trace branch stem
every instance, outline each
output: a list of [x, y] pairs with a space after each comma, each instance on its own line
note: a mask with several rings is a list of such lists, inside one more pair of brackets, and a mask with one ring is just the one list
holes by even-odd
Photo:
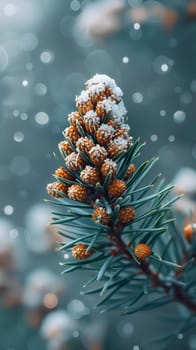
[[[191, 300], [190, 300], [189, 296], [185, 293], [182, 286], [172, 284], [170, 285], [169, 285], [163, 281], [165, 280], [160, 279], [160, 277], [158, 273], [154, 272], [151, 270], [149, 262], [148, 262], [144, 260], [140, 262], [140, 266], [138, 263], [138, 267], [140, 267], [142, 271], [152, 282], [154, 287], [159, 287], [163, 288], [163, 289], [166, 294], [169, 294], [173, 295], [173, 300], [182, 304], [186, 306], [189, 310], [194, 312], [195, 314], [196, 312], [196, 303]], [[112, 235], [111, 237], [119, 251], [120, 252], [126, 255], [129, 260], [133, 261], [133, 258], [128, 249], [126, 245], [121, 238], [122, 237], [118, 234], [119, 235]]]

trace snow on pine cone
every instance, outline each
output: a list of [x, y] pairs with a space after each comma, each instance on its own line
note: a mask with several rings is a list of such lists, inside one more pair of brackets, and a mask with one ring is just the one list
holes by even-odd
[[111, 221], [111, 217], [107, 212], [105, 208], [100, 207], [96, 207], [93, 213], [92, 212], [92, 217], [93, 221], [98, 222], [99, 222], [104, 225], [108, 225]]
[[77, 141], [81, 136], [78, 131], [77, 127], [76, 127], [72, 125], [71, 126], [65, 129], [64, 131], [64, 135], [69, 138], [72, 142], [74, 144], [76, 144]]
[[84, 168], [85, 164], [84, 160], [83, 159], [78, 153], [74, 152], [71, 153], [71, 154], [66, 157], [65, 162], [66, 166], [73, 171], [78, 171], [82, 168]]
[[[116, 198], [121, 196], [126, 190], [126, 180], [132, 175], [135, 170], [134, 164], [130, 164], [127, 169], [124, 179], [116, 179], [118, 168], [118, 162], [114, 160], [119, 154], [126, 153], [132, 144], [132, 138], [129, 133], [130, 129], [126, 122], [127, 111], [122, 100], [123, 94], [120, 88], [117, 86], [115, 81], [106, 75], [97, 74], [86, 82], [84, 90], [76, 97], [76, 110], [72, 112], [68, 115], [68, 125], [64, 131], [65, 140], [60, 142], [58, 146], [66, 166], [59, 167], [54, 174], [57, 178], [73, 181], [73, 185], [67, 185], [58, 181], [48, 185], [47, 190], [49, 195], [58, 198], [66, 196], [70, 199], [78, 201], [88, 201], [91, 206], [95, 209], [92, 215], [92, 219], [105, 225], [109, 225], [111, 221], [111, 217], [103, 206], [95, 206], [96, 200], [103, 196], [102, 185], [106, 186], [106, 198]], [[133, 220], [135, 213], [133, 208], [121, 208], [118, 214], [119, 222], [125, 224]], [[109, 185], [105, 180], [108, 174]], [[87, 191], [87, 184], [89, 186]]]
[[58, 145], [60, 152], [62, 152], [62, 151], [67, 155], [71, 154], [73, 151], [73, 150], [70, 145], [68, 141], [61, 141]]
[[77, 128], [77, 122], [82, 126], [84, 125], [84, 121], [82, 116], [81, 115], [78, 111], [77, 111], [70, 113], [68, 116], [68, 120], [70, 124], [71, 125]]
[[94, 135], [94, 134], [99, 127], [100, 125], [100, 117], [95, 113], [97, 112], [92, 111], [88, 111], [84, 116], [84, 122], [85, 128], [87, 132], [88, 133], [92, 135]]
[[89, 156], [91, 161], [95, 166], [100, 167], [104, 161], [107, 157], [107, 152], [105, 148], [100, 146], [101, 145], [97, 145], [93, 147], [89, 152]]
[[90, 166], [86, 166], [82, 172], [81, 171], [80, 177], [83, 182], [90, 185], [94, 185], [99, 182], [100, 179], [98, 170]]
[[82, 152], [86, 154], [90, 153], [89, 152], [95, 145], [92, 140], [87, 137], [83, 137], [79, 138], [76, 144], [76, 148], [78, 152]]
[[111, 126], [106, 124], [102, 124], [99, 128], [96, 133], [96, 138], [98, 143], [102, 146], [106, 146], [111, 142], [113, 134], [114, 134], [115, 129]]
[[117, 171], [117, 163], [112, 160], [108, 158], [104, 160], [103, 164], [102, 164], [100, 169], [102, 177], [103, 177], [104, 180], [108, 174], [112, 174], [111, 175], [112, 180], [115, 176]]
[[76, 106], [81, 114], [85, 115], [88, 111], [93, 110], [94, 110], [94, 107], [91, 101], [91, 99], [89, 95], [88, 91], [83, 90], [79, 96], [76, 96]]
[[51, 196], [55, 198], [60, 198], [67, 194], [68, 190], [68, 186], [65, 184], [58, 182], [52, 182], [54, 183], [49, 183], [47, 186], [47, 193]]

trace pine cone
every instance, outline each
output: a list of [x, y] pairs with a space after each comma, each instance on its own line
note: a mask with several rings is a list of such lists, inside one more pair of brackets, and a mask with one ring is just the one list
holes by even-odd
[[94, 135], [95, 131], [99, 128], [100, 124], [100, 118], [101, 117], [97, 116], [96, 112], [92, 111], [88, 111], [84, 116], [84, 122], [85, 128], [88, 134]]
[[76, 144], [77, 140], [81, 137], [79, 133], [77, 128], [76, 127], [71, 125], [71, 126], [65, 129], [64, 132], [65, 136], [68, 137], [69, 137], [73, 144]]
[[126, 190], [126, 185], [124, 181], [117, 179], [115, 180], [114, 180], [109, 184], [108, 189], [108, 194], [112, 197], [120, 197]]
[[84, 124], [84, 122], [82, 117], [80, 113], [76, 111], [71, 113], [68, 116], [68, 120], [70, 124], [71, 125], [75, 127], [76, 129], [77, 127], [77, 123], [75, 122], [79, 122], [79, 123], [82, 127]]
[[131, 163], [133, 164], [130, 164], [124, 177], [125, 181], [126, 180], [131, 177], [134, 172], [135, 172], [136, 168], [135, 164]]
[[87, 252], [88, 246], [86, 244], [82, 243], [79, 243], [73, 247], [72, 250], [72, 256], [76, 259], [86, 259], [92, 255], [94, 251], [92, 250], [91, 250]]
[[152, 252], [151, 248], [146, 244], [145, 243], [141, 243], [137, 245], [134, 250], [135, 255], [139, 260], [143, 260], [150, 256]]
[[88, 191], [87, 188], [81, 185], [73, 185], [68, 188], [68, 193], [67, 193], [69, 198], [73, 200], [81, 201], [85, 201], [86, 200], [88, 195]]
[[100, 167], [104, 161], [107, 157], [107, 152], [105, 148], [100, 146], [101, 145], [97, 145], [93, 147], [89, 152], [89, 156], [91, 161], [95, 166]]
[[98, 206], [92, 214], [92, 217], [93, 221], [98, 222], [99, 222], [104, 225], [109, 225], [111, 221], [111, 216], [106, 212], [105, 208], [99, 207]]
[[99, 182], [99, 172], [94, 168], [90, 166], [86, 166], [82, 172], [81, 171], [80, 177], [84, 183], [92, 185], [94, 185]]
[[114, 129], [113, 127], [106, 124], [102, 124], [99, 128], [96, 133], [96, 138], [98, 142], [101, 146], [107, 146], [110, 142], [114, 133]]
[[92, 110], [94, 110], [94, 107], [90, 97], [88, 91], [83, 90], [80, 95], [76, 97], [76, 105], [80, 113], [84, 115], [85, 114], [89, 111]]
[[101, 166], [101, 169], [100, 169], [102, 177], [103, 177], [104, 180], [108, 174], [111, 174], [112, 176], [112, 180], [115, 176], [117, 171], [117, 163], [112, 160], [108, 158], [107, 158]]
[[123, 207], [125, 208], [121, 208], [118, 213], [118, 218], [120, 223], [122, 224], [126, 224], [130, 222], [131, 221], [133, 221], [136, 215], [135, 209], [132, 207]]
[[82, 152], [86, 154], [88, 154], [91, 149], [91, 148], [95, 146], [92, 140], [87, 137], [83, 137], [79, 138], [79, 139], [76, 144], [77, 150], [78, 152]]
[[55, 175], [61, 178], [63, 178], [67, 180], [71, 180], [70, 181], [74, 180], [74, 177], [63, 167], [58, 168], [55, 172]]
[[70, 145], [67, 141], [61, 141], [58, 145], [60, 151], [63, 150], [63, 152], [67, 155], [71, 154], [73, 151]]
[[83, 159], [79, 154], [80, 153], [72, 152], [71, 154], [66, 157], [65, 162], [67, 167], [73, 171], [78, 171], [82, 169], [80, 168], [84, 168], [85, 164], [85, 163]]
[[[67, 194], [68, 190], [68, 186], [65, 184], [58, 182], [52, 182], [54, 183], [49, 183], [47, 186], [47, 191], [48, 195], [49, 195], [56, 198], [60, 198]], [[57, 192], [62, 192], [62, 194], [60, 193]]]

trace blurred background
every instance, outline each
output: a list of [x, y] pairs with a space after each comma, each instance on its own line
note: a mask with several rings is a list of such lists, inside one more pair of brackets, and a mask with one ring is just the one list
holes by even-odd
[[[58, 166], [53, 154], [62, 138], [61, 132], [67, 125], [67, 114], [75, 110], [75, 96], [83, 89], [85, 81], [97, 72], [110, 75], [124, 91], [124, 102], [128, 110], [129, 122], [134, 139], [140, 136], [147, 143], [140, 161], [158, 155], [160, 159], [155, 171], [162, 172], [167, 181], [177, 183], [176, 192], [184, 192], [185, 196], [174, 209], [186, 215], [191, 209], [196, 216], [196, 123], [195, 119], [196, 101], [196, 0], [164, 0], [160, 1], [130, 0], [9, 0], [0, 0], [0, 194], [0, 350], [67, 350], [79, 349], [94, 350], [127, 349], [132, 350], [153, 349], [147, 342], [148, 338], [162, 334], [169, 328], [161, 320], [159, 311], [122, 318], [117, 312], [102, 315], [93, 309], [94, 299], [81, 297], [79, 291], [86, 277], [79, 274], [62, 276], [59, 262], [67, 258], [56, 252], [58, 237], [55, 228], [49, 227], [51, 208], [44, 203], [46, 183], [51, 182], [51, 175]], [[196, 337], [193, 331], [184, 335], [179, 333], [171, 348], [196, 350]], [[167, 312], [177, 312], [175, 308]]]

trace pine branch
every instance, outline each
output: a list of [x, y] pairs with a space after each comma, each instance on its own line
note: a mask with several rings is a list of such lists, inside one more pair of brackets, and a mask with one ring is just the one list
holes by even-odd
[[86, 88], [76, 99], [76, 104], [78, 111], [71, 113], [68, 118], [70, 125], [63, 132], [65, 139], [58, 144], [63, 163], [54, 173], [56, 181], [47, 186], [48, 194], [53, 197], [52, 204], [57, 205], [58, 210], [54, 212], [52, 224], [58, 225], [61, 234], [66, 240], [60, 245], [59, 250], [65, 251], [70, 257], [60, 264], [64, 267], [63, 274], [80, 269], [92, 271], [92, 278], [83, 285], [88, 290], [83, 290], [81, 294], [99, 294], [98, 306], [102, 306], [104, 311], [118, 309], [124, 314], [160, 307], [170, 303], [183, 304], [189, 312], [188, 316], [195, 317], [196, 309], [196, 299], [195, 295], [196, 285], [195, 277], [196, 257], [196, 223], [186, 226], [183, 235], [175, 226], [171, 206], [179, 197], [171, 198], [171, 192], [174, 186], [165, 186], [160, 174], [147, 183], [152, 168], [157, 162], [156, 157], [139, 165], [138, 157], [143, 146], [138, 138], [134, 143], [129, 133], [129, 126], [125, 124], [126, 112], [122, 98], [122, 92], [116, 85], [115, 81], [104, 75], [96, 75], [86, 83]]

